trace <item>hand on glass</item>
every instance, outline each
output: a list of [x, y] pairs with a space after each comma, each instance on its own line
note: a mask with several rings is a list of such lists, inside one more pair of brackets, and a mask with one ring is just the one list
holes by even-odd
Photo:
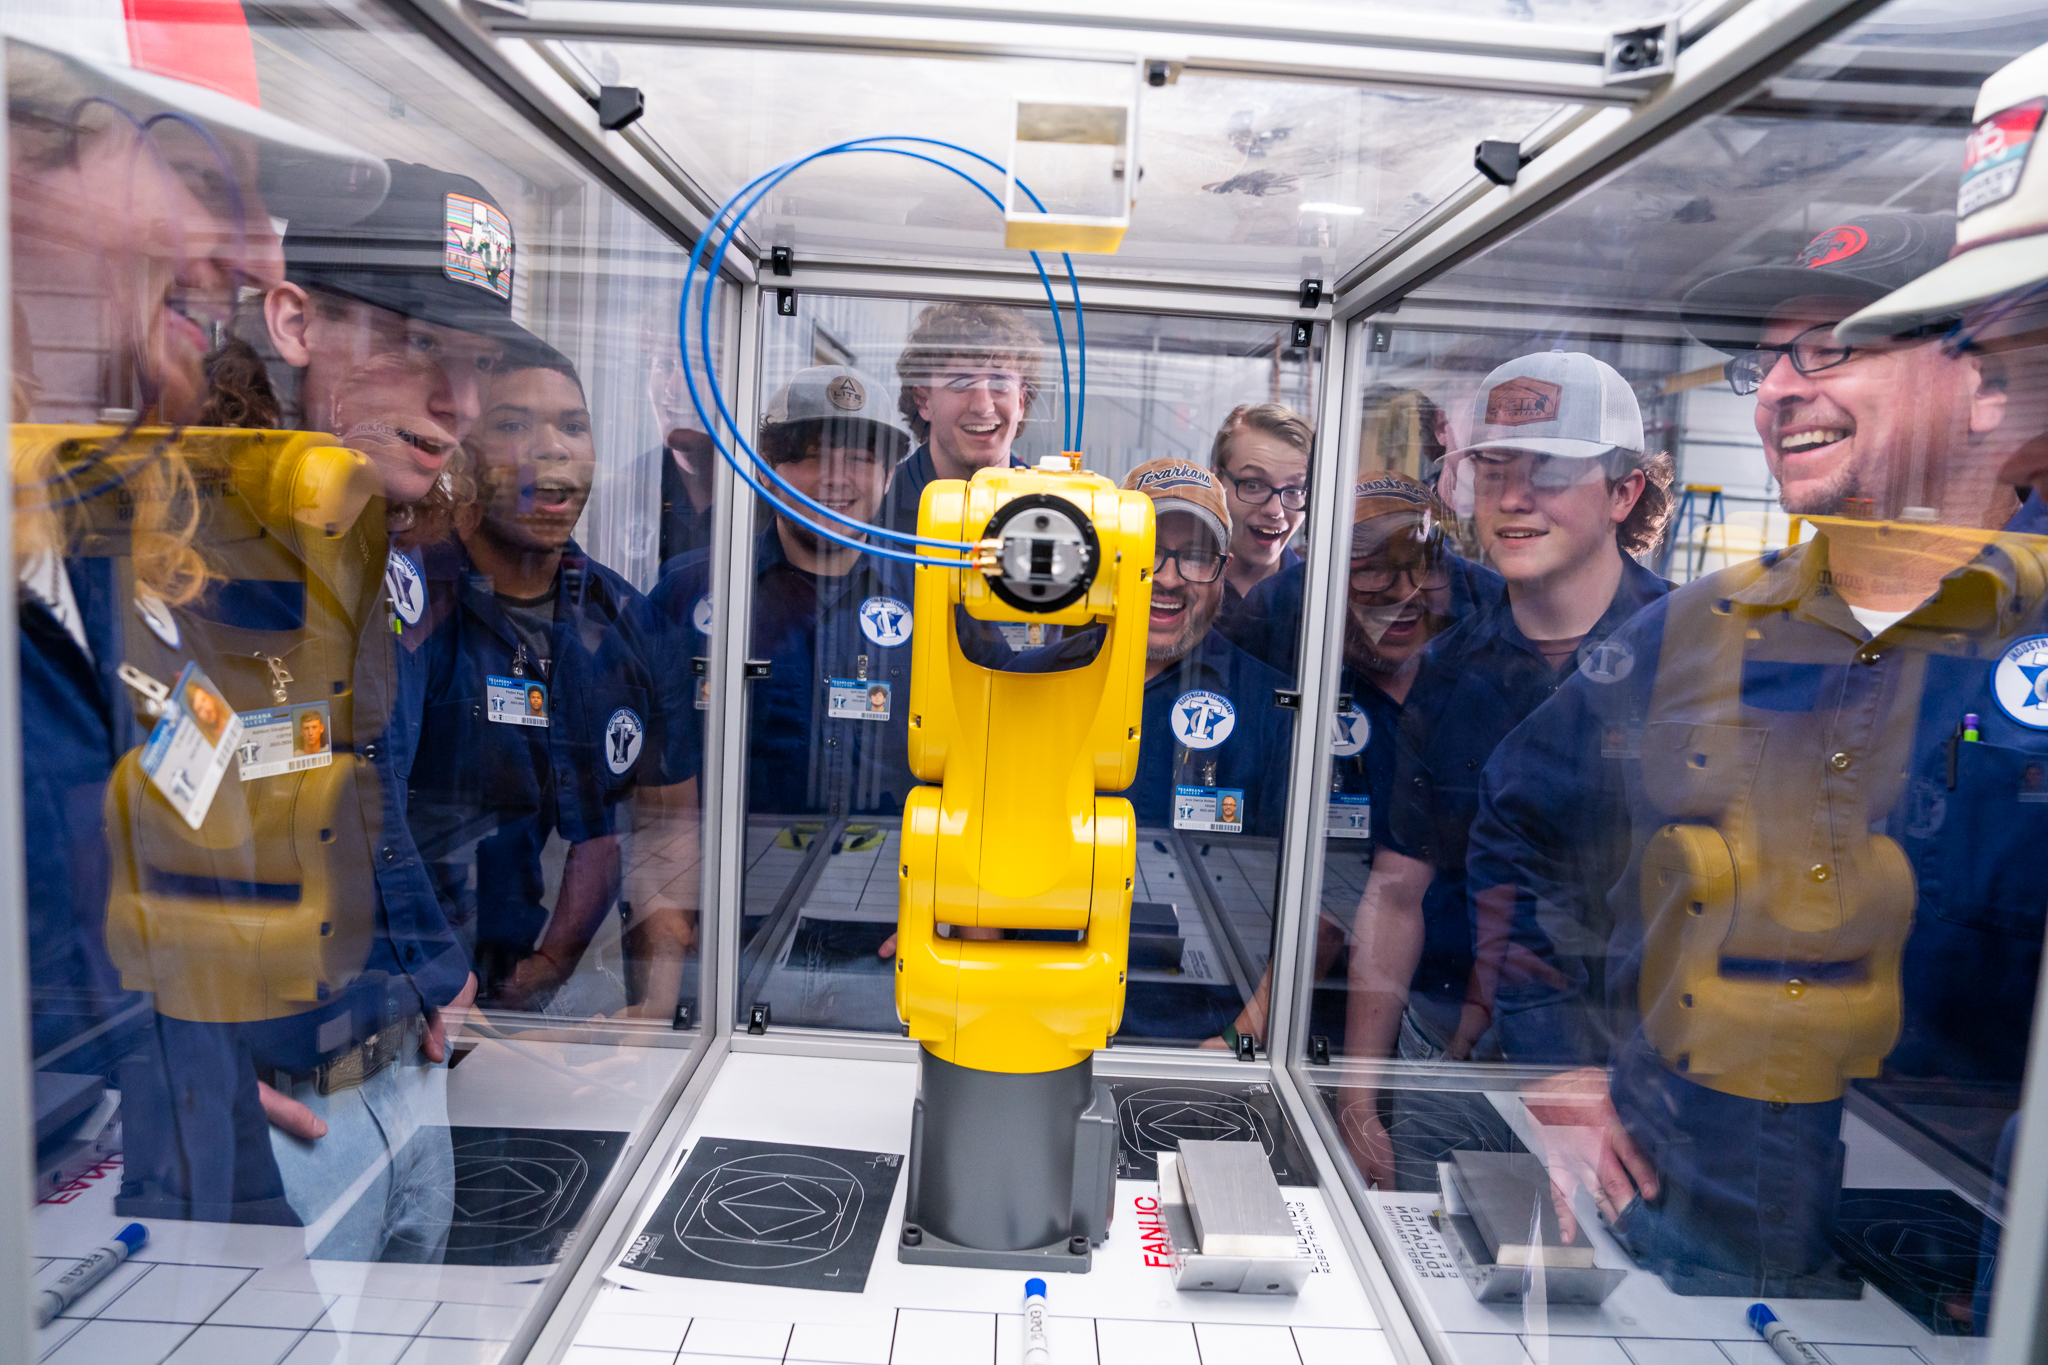
[[1377, 1091], [1340, 1091], [1341, 1100], [1336, 1116], [1347, 1147], [1363, 1180], [1369, 1185], [1392, 1191], [1395, 1184], [1395, 1161], [1390, 1137], [1379, 1115], [1379, 1100]]
[[1570, 1205], [1578, 1188], [1588, 1189], [1601, 1216], [1612, 1224], [1638, 1193], [1648, 1201], [1658, 1196], [1658, 1182], [1651, 1163], [1621, 1123], [1608, 1092], [1607, 1076], [1602, 1069], [1590, 1067], [1565, 1072], [1537, 1083], [1524, 1094], [1524, 1102], [1540, 1126], [1544, 1160], [1549, 1171], [1562, 1239], [1569, 1244], [1577, 1239], [1579, 1225]]

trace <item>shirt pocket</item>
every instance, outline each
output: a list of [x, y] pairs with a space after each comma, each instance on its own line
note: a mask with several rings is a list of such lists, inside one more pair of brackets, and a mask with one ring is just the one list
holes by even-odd
[[1920, 895], [1935, 917], [1955, 925], [2040, 943], [2048, 897], [2038, 861], [2039, 850], [2048, 845], [2048, 754], [1979, 742], [1957, 743], [1955, 790], [1944, 793], [1946, 809], [1939, 826], [1921, 844], [1915, 861], [1921, 871]]

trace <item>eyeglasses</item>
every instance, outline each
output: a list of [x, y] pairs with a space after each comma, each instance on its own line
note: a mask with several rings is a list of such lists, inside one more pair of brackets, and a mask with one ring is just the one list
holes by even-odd
[[1308, 500], [1308, 491], [1305, 485], [1273, 486], [1257, 479], [1238, 479], [1225, 475], [1226, 480], [1233, 486], [1240, 501], [1252, 506], [1264, 507], [1277, 495], [1283, 508], [1292, 511], [1303, 510]]
[[951, 393], [968, 393], [980, 387], [992, 395], [1005, 395], [1023, 390], [1024, 386], [1021, 380], [1007, 375], [972, 374], [955, 376], [945, 381], [943, 387]]
[[1447, 562], [1440, 557], [1433, 557], [1425, 563], [1398, 567], [1363, 567], [1355, 565], [1350, 569], [1349, 582], [1354, 591], [1369, 595], [1381, 595], [1390, 592], [1399, 580], [1405, 577], [1413, 591], [1436, 591], [1448, 586], [1450, 576]]
[[1803, 331], [1787, 343], [1758, 346], [1731, 359], [1724, 367], [1724, 374], [1735, 394], [1747, 396], [1755, 393], [1781, 356], [1789, 358], [1798, 374], [1809, 376], [1838, 367], [1858, 353], [1856, 348], [1841, 345], [1831, 340], [1835, 323], [1822, 323]]
[[1200, 550], [1177, 551], [1161, 547], [1156, 549], [1153, 573], [1156, 579], [1170, 560], [1176, 564], [1179, 577], [1187, 583], [1202, 585], [1213, 583], [1219, 578], [1229, 554]]

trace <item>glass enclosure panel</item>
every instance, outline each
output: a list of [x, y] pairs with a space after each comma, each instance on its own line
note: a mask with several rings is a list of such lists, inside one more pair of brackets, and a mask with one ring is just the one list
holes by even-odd
[[[1379, 89], [1336, 82], [1283, 82], [1186, 74], [1165, 87], [1141, 86], [1127, 62], [980, 60], [616, 43], [572, 43], [563, 49], [601, 82], [639, 85], [651, 92], [643, 127], [708, 191], [721, 200], [773, 165], [847, 139], [892, 134], [944, 139], [1006, 165], [1013, 145], [1012, 99], [1137, 102], [1141, 172], [1130, 230], [1110, 264], [1241, 284], [1288, 284], [1319, 271], [1329, 282], [1473, 178], [1468, 148], [1487, 137], [1520, 141], [1557, 111], [1556, 105], [1522, 99]], [[889, 259], [980, 261], [1001, 242], [1001, 216], [987, 198], [948, 173], [901, 156], [863, 153], [808, 165], [762, 201], [748, 223], [757, 240], [793, 246], [803, 259], [880, 255]], [[791, 90], [830, 91], [830, 98], [792, 102]], [[1001, 174], [981, 177], [1001, 197]]]
[[[1292, 684], [1303, 576], [1299, 555], [1323, 342], [1291, 349], [1288, 325], [1090, 311], [1087, 321], [1086, 467], [1123, 483], [1140, 470], [1189, 489], [1161, 517], [1160, 543], [1179, 554], [1155, 579], [1138, 779], [1128, 792], [1140, 829], [1132, 960], [1121, 1042], [1214, 1046], [1265, 999], [1292, 716], [1273, 695]], [[756, 543], [751, 654], [771, 666], [750, 692], [747, 861], [738, 1012], [765, 1002], [775, 1024], [897, 1031], [893, 973], [900, 811], [914, 783], [906, 752], [915, 590], [910, 569], [875, 554], [826, 553], [795, 519], [763, 509]], [[1045, 309], [804, 295], [794, 317], [764, 318], [764, 453], [798, 486], [846, 514], [912, 530], [925, 485], [1003, 463], [1033, 463], [1062, 449], [1065, 419], [1058, 359]], [[989, 668], [1058, 669], [1090, 650], [1090, 632], [968, 622], [956, 632], [966, 657]], [[819, 397], [836, 375], [854, 380], [833, 398], [850, 416], [827, 436], [858, 445], [858, 461], [818, 455]]]
[[[1999, 186], [1972, 188], [1964, 168], [2019, 162], [2030, 131], [1970, 130], [1977, 83], [2048, 37], [2048, 8], [1943, 11], [1895, 4], [1846, 30], [1733, 111], [1702, 121], [1370, 321], [1357, 395], [1361, 466], [1346, 575], [1341, 687], [1360, 713], [1336, 745], [1314, 989], [1304, 1005], [1306, 1069], [1368, 1195], [1363, 1209], [1409, 1299], [1461, 1360], [1492, 1359], [1496, 1334], [1614, 1339], [1638, 1359], [1662, 1358], [1671, 1337], [1766, 1349], [1745, 1315], [1757, 1300], [1835, 1359], [1881, 1348], [1961, 1360], [1986, 1331], [2044, 930], [2042, 897], [2031, 889], [2048, 728], [2032, 677], [2048, 659], [2041, 485], [2048, 334], [2034, 308], [2042, 257], [1982, 255]], [[1984, 98], [2038, 122], [2040, 55]], [[1927, 307], [1878, 302], [1917, 279]]]
[[712, 495], [702, 436], [678, 402], [674, 321], [685, 255], [419, 35], [376, 6], [340, 3], [312, 11], [193, 5], [98, 28], [74, 6], [16, 6], [8, 52], [17, 562], [39, 1199], [33, 1230], [44, 1289], [133, 1219], [148, 1227], [148, 1245], [41, 1332], [40, 1346], [111, 1361], [160, 1359], [173, 1349], [326, 1359], [350, 1333], [466, 1339], [464, 1359], [494, 1359], [552, 1266], [576, 1246], [607, 1183], [622, 1180], [697, 1039], [701, 717], [680, 632], [647, 599], [662, 561], [706, 542]]

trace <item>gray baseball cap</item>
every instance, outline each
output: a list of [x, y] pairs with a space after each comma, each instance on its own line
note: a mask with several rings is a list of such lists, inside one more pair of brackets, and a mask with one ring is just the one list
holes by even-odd
[[1557, 457], [1588, 459], [1606, 456], [1617, 449], [1640, 454], [1645, 446], [1640, 407], [1629, 383], [1611, 366], [1585, 353], [1553, 351], [1520, 357], [1497, 368], [1486, 378], [1478, 397], [1471, 443], [1454, 453], [1465, 454], [1496, 450], [1524, 450]]
[[913, 439], [898, 417], [891, 394], [882, 384], [855, 368], [843, 366], [815, 366], [800, 371], [771, 397], [764, 410], [763, 428], [810, 421], [827, 422], [847, 426], [866, 422], [888, 435], [889, 458], [900, 458], [913, 445]]

